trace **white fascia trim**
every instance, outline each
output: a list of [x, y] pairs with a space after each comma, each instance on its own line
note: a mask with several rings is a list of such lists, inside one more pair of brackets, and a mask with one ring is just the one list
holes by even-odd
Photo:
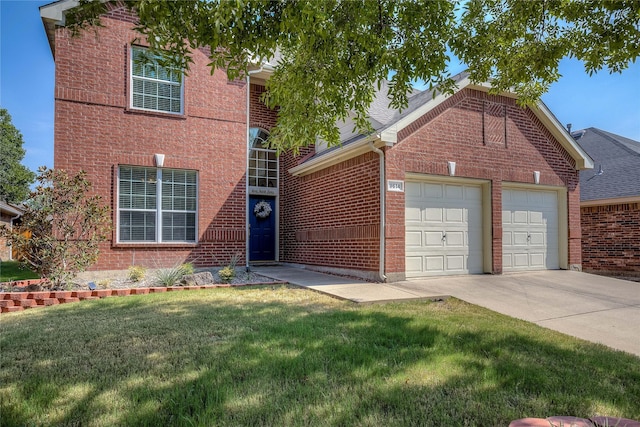
[[533, 112], [544, 125], [576, 161], [576, 170], [594, 169], [594, 161], [580, 146], [564, 127], [560, 124], [558, 120], [542, 101], [537, 101], [536, 105], [530, 107]]
[[56, 24], [64, 26], [65, 22], [65, 12], [79, 5], [79, 0], [62, 0], [57, 2], [51, 3], [40, 7], [40, 14], [42, 19], [50, 20], [55, 22]]
[[379, 135], [373, 135], [350, 144], [342, 146], [329, 153], [310, 160], [288, 170], [288, 172], [295, 176], [304, 176], [325, 168], [339, 163], [365, 153], [371, 151], [370, 142], [372, 142], [378, 149], [385, 144], [380, 140]]

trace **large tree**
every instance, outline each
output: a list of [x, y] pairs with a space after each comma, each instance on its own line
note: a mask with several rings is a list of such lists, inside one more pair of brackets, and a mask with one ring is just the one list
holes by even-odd
[[0, 201], [15, 203], [21, 202], [28, 196], [30, 184], [34, 182], [35, 174], [20, 163], [24, 157], [26, 152], [23, 147], [23, 139], [21, 133], [12, 123], [11, 117], [7, 110], [0, 108]]
[[[366, 115], [377, 85], [383, 79], [391, 78], [389, 97], [392, 106], [401, 109], [407, 105], [407, 95], [412, 84], [419, 80], [451, 92], [453, 86], [448, 70], [449, 55], [454, 54], [468, 65], [471, 79], [476, 82], [491, 81], [495, 92], [515, 90], [524, 104], [535, 101], [559, 78], [558, 63], [565, 56], [582, 60], [589, 74], [605, 68], [612, 72], [621, 72], [640, 55], [640, 2], [636, 0], [247, 0], [125, 0], [126, 5], [139, 16], [138, 30], [145, 35], [155, 53], [170, 51], [172, 64], [188, 69], [191, 49], [203, 46], [211, 47], [211, 66], [226, 69], [230, 79], [243, 77], [251, 64], [278, 57], [278, 64], [269, 80], [265, 99], [269, 106], [279, 106], [278, 123], [270, 141], [278, 149], [295, 149], [321, 138], [331, 144], [339, 143], [339, 135], [336, 122], [351, 113], [362, 132], [369, 130]], [[96, 18], [106, 7], [102, 0], [81, 0], [81, 6], [67, 14], [67, 22], [74, 31], [100, 23]]]

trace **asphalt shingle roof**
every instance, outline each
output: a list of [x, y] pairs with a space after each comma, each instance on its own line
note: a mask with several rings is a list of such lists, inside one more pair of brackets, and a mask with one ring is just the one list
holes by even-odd
[[576, 141], [589, 155], [594, 161], [594, 169], [580, 171], [581, 201], [586, 201], [626, 197], [640, 196], [640, 142], [604, 131], [596, 128], [589, 128], [570, 133]]
[[[417, 89], [408, 94], [408, 106], [401, 111], [390, 107], [390, 101], [388, 97], [389, 89], [389, 81], [382, 81], [379, 90], [376, 91], [374, 99], [368, 111], [369, 116], [368, 119], [371, 124], [374, 131], [379, 132], [396, 123], [416, 110], [434, 99], [434, 91], [436, 95], [440, 93], [437, 89], [421, 91]], [[367, 135], [360, 133], [355, 129], [355, 125], [351, 115], [343, 122], [337, 124], [340, 131], [340, 146], [335, 146], [317, 153], [308, 160], [325, 155], [336, 149], [367, 137]], [[469, 73], [463, 72], [451, 77], [457, 83], [468, 77]]]

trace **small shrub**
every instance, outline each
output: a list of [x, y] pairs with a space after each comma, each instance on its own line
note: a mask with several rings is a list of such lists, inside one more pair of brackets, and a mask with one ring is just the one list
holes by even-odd
[[83, 170], [73, 176], [60, 169], [49, 169], [43, 166], [39, 168], [38, 185], [24, 202], [25, 212], [21, 218], [20, 224], [12, 228], [0, 227], [0, 235], [6, 238], [8, 243], [22, 254], [22, 262], [41, 276], [49, 279], [52, 288], [63, 288], [71, 285], [71, 279], [97, 261], [100, 244], [106, 240], [111, 228], [111, 220], [108, 207], [98, 195], [92, 195], [92, 186]]
[[97, 282], [97, 285], [104, 289], [108, 289], [110, 287], [111, 281], [110, 279], [102, 279]]
[[185, 263], [180, 266], [183, 272], [183, 275], [193, 274], [195, 272], [195, 268], [193, 264], [190, 262], [186, 263]]
[[185, 263], [175, 267], [169, 268], [160, 269], [155, 272], [156, 279], [156, 283], [163, 286], [172, 286], [181, 280], [184, 275], [189, 274], [193, 274], [194, 268], [191, 263]]
[[130, 266], [128, 269], [128, 278], [133, 281], [138, 282], [142, 280], [146, 274], [147, 268], [143, 266]]
[[235, 269], [230, 266], [227, 266], [219, 270], [218, 274], [221, 280], [226, 283], [231, 281], [235, 276]]

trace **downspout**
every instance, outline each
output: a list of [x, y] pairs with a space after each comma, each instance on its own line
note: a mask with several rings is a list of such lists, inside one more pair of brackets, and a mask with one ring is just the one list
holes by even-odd
[[252, 74], [263, 72], [263, 66], [258, 69], [247, 72], [246, 81], [247, 85], [246, 96], [246, 147], [247, 149], [245, 175], [245, 207], [246, 205], [245, 214], [245, 246], [246, 272], [250, 272], [249, 259], [249, 253], [250, 249], [249, 245], [250, 237], [250, 227], [248, 218], [249, 198], [249, 158], [251, 147], [249, 146], [250, 128], [250, 78]]
[[373, 141], [369, 141], [369, 145], [373, 151], [379, 155], [380, 163], [379, 161], [380, 189], [380, 238], [379, 275], [381, 282], [386, 282], [385, 267], [385, 212], [386, 208], [385, 203], [385, 161], [384, 152], [378, 148], [374, 146]]

